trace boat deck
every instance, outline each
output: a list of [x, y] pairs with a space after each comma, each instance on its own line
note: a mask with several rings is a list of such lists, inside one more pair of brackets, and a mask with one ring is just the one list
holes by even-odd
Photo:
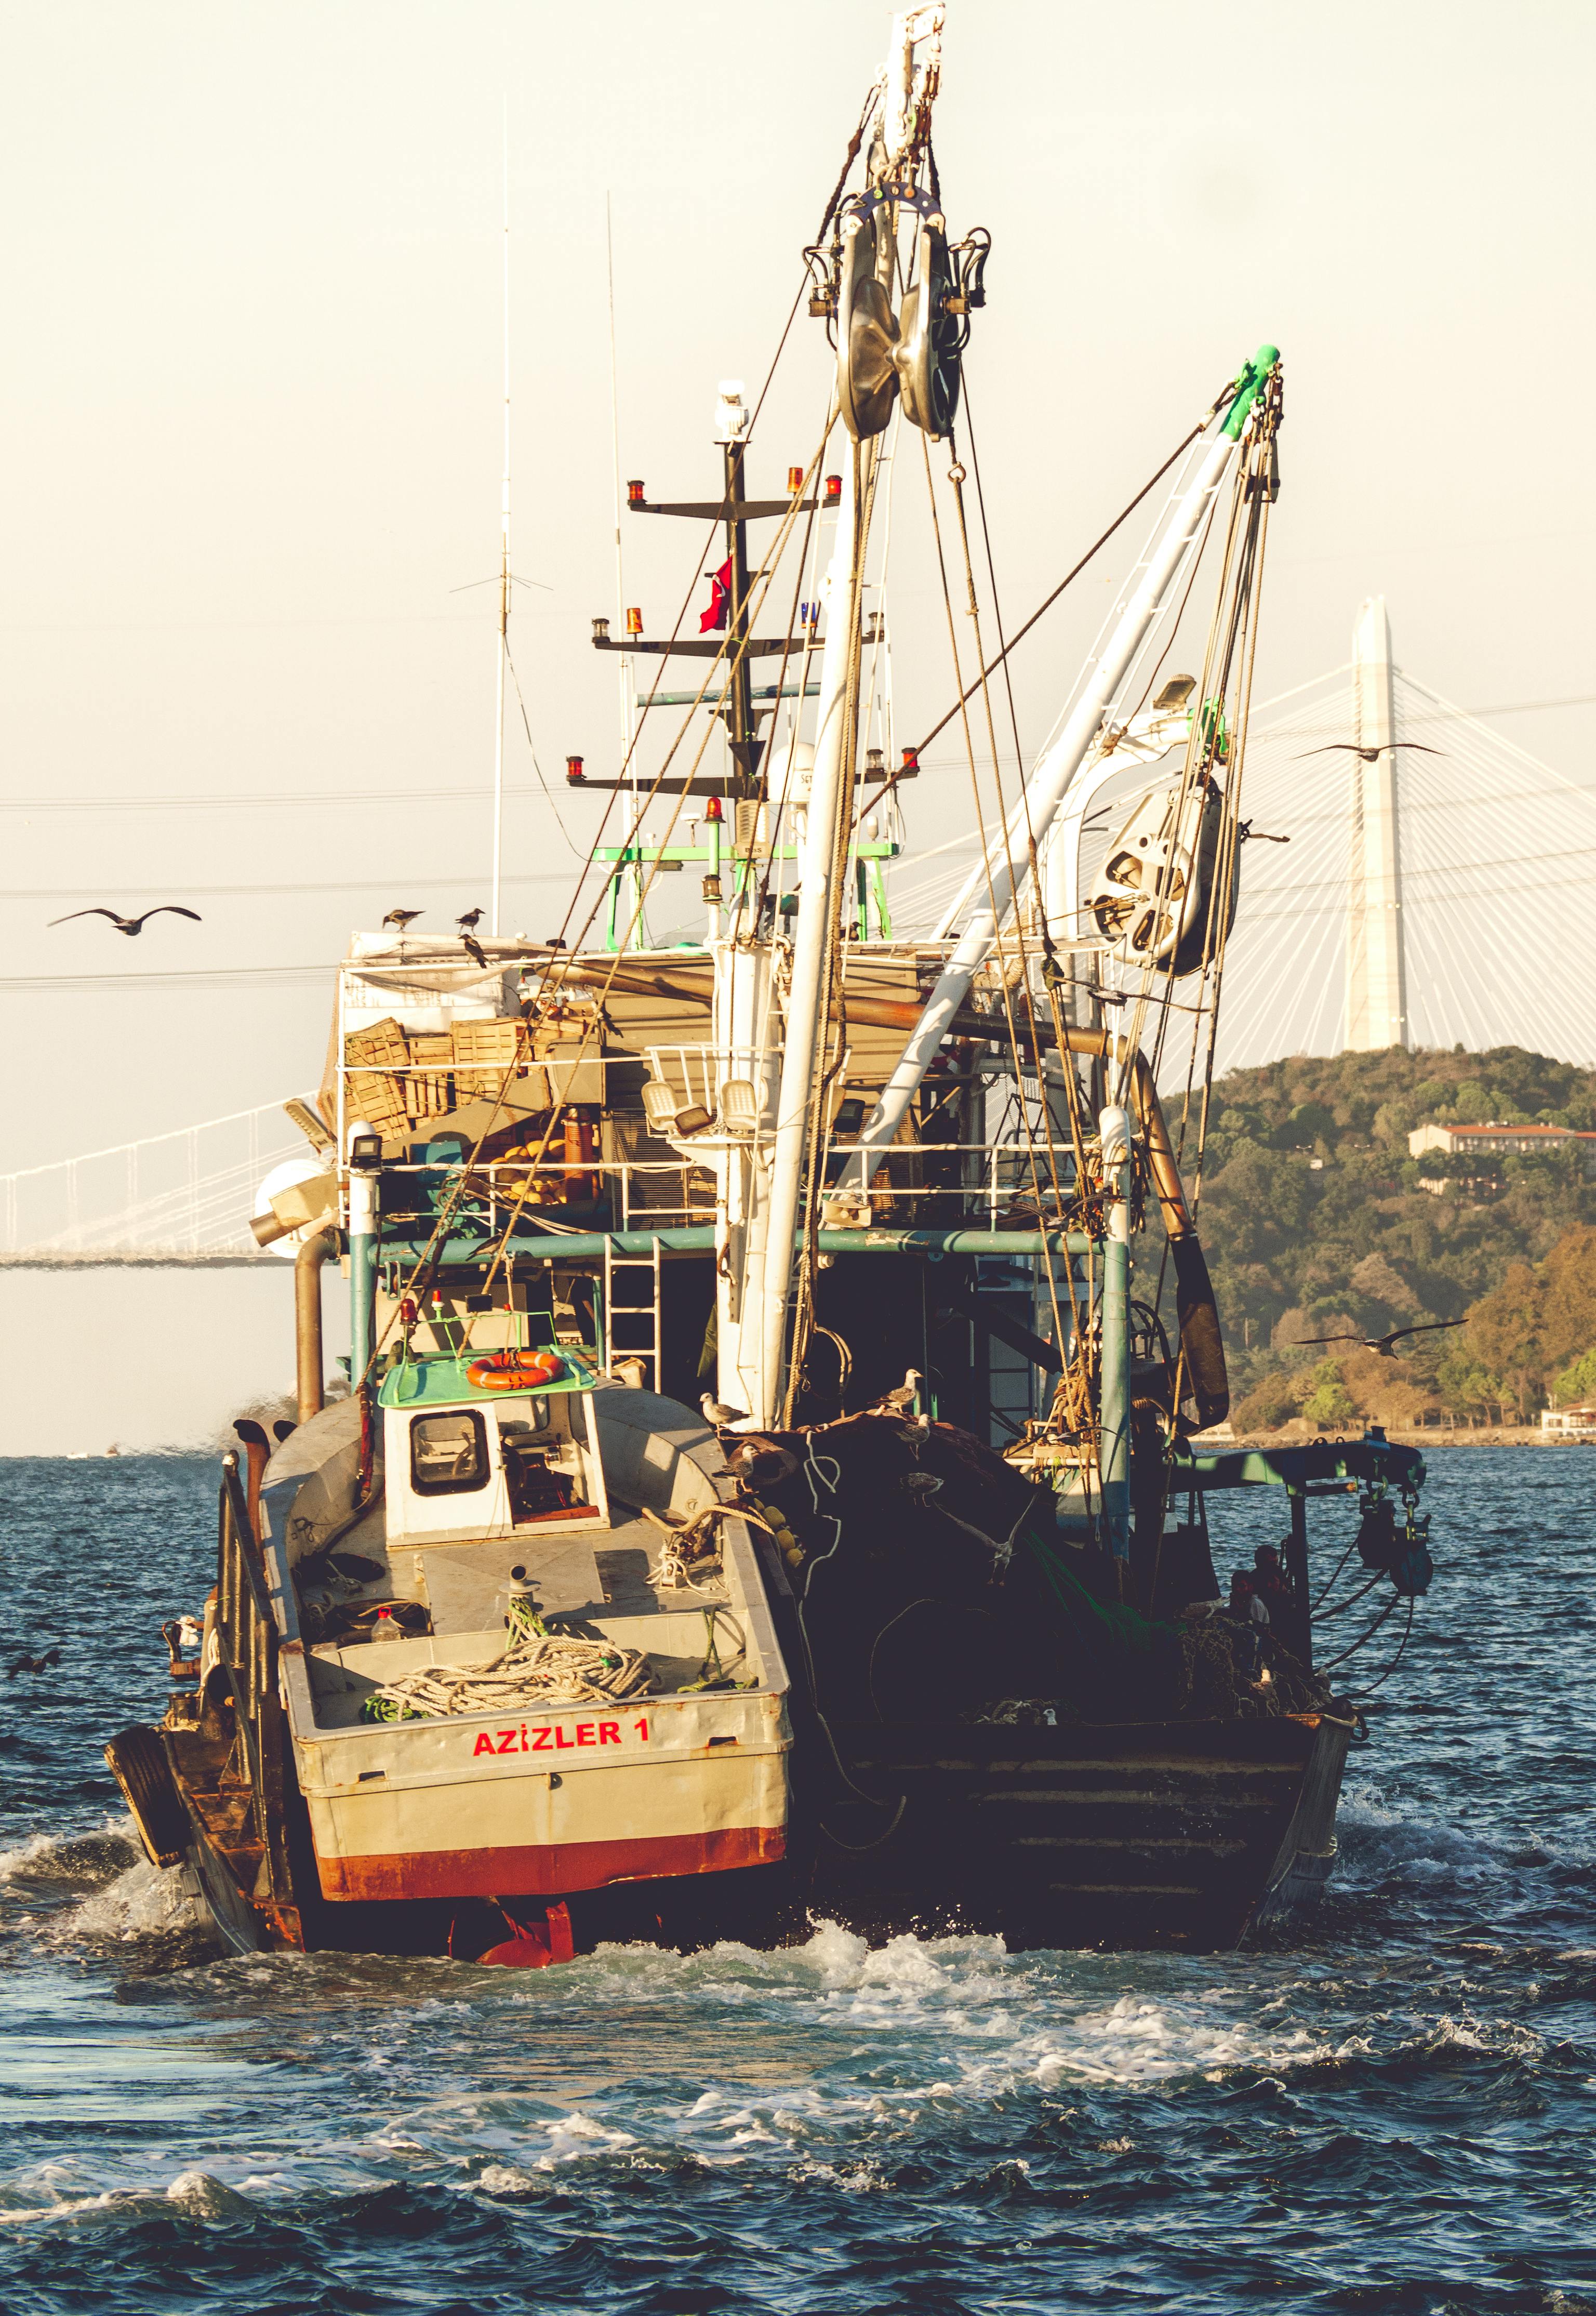
[[355, 1590], [340, 1590], [339, 1605], [356, 1606], [385, 1599], [424, 1605], [432, 1628], [425, 1635], [378, 1643], [358, 1638], [316, 1643], [307, 1650], [317, 1726], [346, 1729], [360, 1723], [366, 1696], [401, 1672], [424, 1666], [476, 1665], [489, 1661], [505, 1648], [505, 1616], [513, 1592], [529, 1595], [538, 1613], [560, 1628], [603, 1636], [643, 1652], [650, 1660], [656, 1694], [669, 1694], [701, 1679], [712, 1649], [730, 1667], [747, 1638], [723, 1570], [673, 1589], [655, 1579], [664, 1532], [628, 1507], [616, 1504], [610, 1527], [574, 1534], [549, 1526], [482, 1540], [386, 1547], [384, 1572]]

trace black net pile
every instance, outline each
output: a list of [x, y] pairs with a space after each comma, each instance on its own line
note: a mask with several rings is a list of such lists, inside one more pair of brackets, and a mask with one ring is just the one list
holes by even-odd
[[819, 1428], [728, 1440], [745, 1501], [796, 1541], [785, 1557], [821, 1711], [844, 1720], [1094, 1723], [1255, 1717], [1319, 1709], [1327, 1694], [1273, 1635], [1220, 1613], [1166, 1622], [1099, 1592], [1109, 1567], [1104, 1555], [1073, 1549], [1058, 1537], [1053, 1496], [957, 1426], [872, 1413]]

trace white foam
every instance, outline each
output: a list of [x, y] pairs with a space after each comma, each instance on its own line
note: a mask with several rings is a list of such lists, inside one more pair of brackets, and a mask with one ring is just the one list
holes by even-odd
[[0, 1888], [21, 1880], [92, 1885], [103, 1881], [130, 1858], [142, 1854], [126, 1814], [105, 1820], [101, 1825], [62, 1835], [38, 1833], [8, 1848], [0, 1849]]
[[80, 1938], [131, 1940], [193, 1928], [198, 1918], [178, 1870], [157, 1868], [141, 1857], [102, 1889], [81, 1900], [55, 1927], [54, 1938], [59, 1942]]
[[248, 2198], [231, 2188], [213, 2175], [199, 2170], [186, 2170], [173, 2178], [165, 2190], [166, 2200], [183, 2207], [191, 2215], [214, 2220], [253, 2216], [254, 2208]]

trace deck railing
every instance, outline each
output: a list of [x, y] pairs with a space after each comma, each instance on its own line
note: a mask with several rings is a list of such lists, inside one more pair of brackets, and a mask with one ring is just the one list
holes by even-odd
[[[585, 1160], [578, 1163], [551, 1158], [533, 1164], [518, 1158], [476, 1163], [468, 1171], [481, 1188], [477, 1202], [490, 1233], [499, 1228], [513, 1208], [536, 1213], [536, 1196], [519, 1196], [528, 1177], [556, 1194], [572, 1175], [607, 1183], [621, 1231], [714, 1221], [714, 1192], [706, 1154], [703, 1160]], [[1067, 1197], [1073, 1183], [1074, 1163], [1067, 1144], [1050, 1155], [1040, 1141], [1034, 1154], [1016, 1143], [936, 1143], [888, 1147], [878, 1154], [876, 1195], [888, 1196], [911, 1211], [924, 1203], [959, 1201], [965, 1218], [997, 1227], [999, 1214], [1031, 1189], [1033, 1167], [1045, 1193], [1055, 1164]], [[385, 1167], [385, 1180], [428, 1180], [440, 1190], [462, 1171], [457, 1164], [396, 1162]], [[927, 1162], [958, 1161], [962, 1181], [928, 1184], [908, 1179]], [[839, 1161], [847, 1154], [847, 1141], [831, 1143], [829, 1154]], [[669, 1184], [677, 1190], [674, 1200], [660, 1197]]]
[[257, 1887], [254, 1896], [289, 1903], [291, 1897], [283, 1804], [283, 1716], [279, 1689], [277, 1624], [271, 1608], [261, 1545], [253, 1531], [235, 1453], [223, 1456], [223, 1479], [218, 1500], [217, 1638], [233, 1693], [236, 1727], [251, 1783], [255, 1838], [263, 1848], [265, 1887]]

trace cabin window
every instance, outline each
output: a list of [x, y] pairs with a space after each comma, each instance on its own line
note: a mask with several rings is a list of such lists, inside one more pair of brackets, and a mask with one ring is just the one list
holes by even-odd
[[474, 1491], [486, 1485], [490, 1474], [485, 1430], [481, 1413], [474, 1409], [413, 1417], [411, 1427], [412, 1483], [417, 1495], [429, 1496]]
[[501, 1412], [498, 1419], [501, 1438], [507, 1440], [515, 1435], [543, 1434], [550, 1429], [552, 1417], [550, 1401], [545, 1396], [534, 1396], [528, 1402], [514, 1402], [513, 1410]]

